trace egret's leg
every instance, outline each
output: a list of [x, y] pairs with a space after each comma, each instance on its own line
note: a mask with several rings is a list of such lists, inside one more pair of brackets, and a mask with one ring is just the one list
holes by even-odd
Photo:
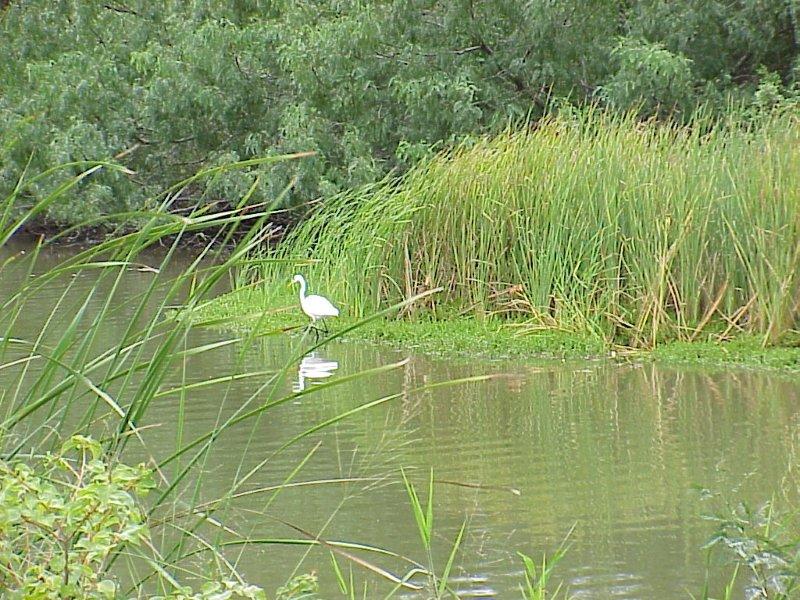
[[314, 323], [314, 319], [313, 319], [308, 322], [308, 323], [304, 330], [304, 332], [303, 336], [305, 337], [310, 331], [315, 330]]
[[320, 330], [316, 325], [316, 321], [318, 320], [314, 318], [313, 317], [309, 328], [313, 329], [315, 336], [315, 341], [319, 341], [320, 334]]

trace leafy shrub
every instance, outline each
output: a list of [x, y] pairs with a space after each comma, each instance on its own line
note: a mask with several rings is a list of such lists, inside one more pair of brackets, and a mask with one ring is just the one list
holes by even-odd
[[[125, 546], [152, 548], [149, 531], [138, 499], [152, 488], [151, 473], [142, 464], [134, 467], [104, 460], [100, 444], [91, 438], [76, 435], [63, 444], [60, 452], [47, 455], [33, 464], [0, 462], [0, 588], [7, 598], [67, 598], [108, 599], [120, 597], [119, 585], [108, 570], [112, 557]], [[171, 594], [162, 598], [172, 600], [205, 600], [237, 597], [257, 599], [266, 597], [260, 588], [229, 581], [209, 581], [196, 593], [189, 587], [179, 587]]]

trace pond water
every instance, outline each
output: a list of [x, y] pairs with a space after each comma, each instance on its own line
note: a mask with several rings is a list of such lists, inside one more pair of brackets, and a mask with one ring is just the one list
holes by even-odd
[[[299, 336], [280, 335], [187, 358], [172, 381], [195, 381], [254, 370], [279, 371], [289, 363], [287, 373], [265, 389], [263, 379], [249, 378], [192, 390], [188, 397], [166, 396], [153, 402], [144, 423], [149, 452], [161, 459], [247, 404], [306, 390], [314, 390], [223, 434], [200, 466], [204, 474], [200, 490], [188, 486], [186, 493], [209, 501], [223, 495], [233, 481], [254, 470], [241, 490], [255, 492], [229, 501], [215, 515], [225, 526], [253, 538], [303, 538], [295, 527], [328, 540], [346, 540], [385, 548], [426, 564], [400, 473], [402, 467], [425, 497], [429, 468], [434, 470], [434, 561], [440, 571], [463, 521], [467, 526], [451, 582], [463, 597], [518, 598], [523, 577], [519, 551], [537, 558], [556, 549], [571, 530], [569, 551], [554, 573], [575, 598], [687, 598], [700, 593], [706, 576], [706, 551], [702, 548], [713, 532], [713, 524], [701, 518], [727, 502], [761, 503], [794, 484], [800, 393], [799, 378], [754, 371], [685, 369], [594, 361], [575, 362], [432, 357], [353, 341], [335, 342], [292, 362], [308, 342]], [[293, 572], [317, 572], [326, 598], [339, 595], [327, 550], [263, 544], [243, 551], [232, 547], [229, 557], [250, 581], [273, 591]], [[15, 324], [17, 337], [35, 338], [68, 284], [79, 298], [98, 273], [87, 271], [45, 287]], [[282, 448], [293, 436], [365, 403], [394, 394], [394, 399], [353, 415]], [[131, 270], [117, 292], [134, 299], [154, 274]], [[409, 566], [392, 557], [350, 551], [399, 575]], [[392, 587], [350, 562], [371, 587], [367, 597], [382, 597]], [[0, 295], [14, 290], [26, 271], [6, 268], [0, 275]], [[228, 338], [229, 334], [209, 329], [194, 330], [190, 346]], [[414, 391], [427, 384], [486, 374], [497, 378]], [[286, 489], [272, 499], [256, 490], [288, 482], [319, 482]], [[403, 361], [397, 368], [348, 382], [348, 375]], [[121, 302], [110, 323], [124, 325], [135, 305]], [[111, 345], [119, 334], [112, 325], [97, 346]], [[43, 255], [37, 268], [45, 268], [59, 256]], [[725, 571], [717, 569], [711, 583], [722, 586]], [[98, 295], [87, 304], [89, 314], [105, 299]], [[168, 478], [186, 464], [177, 462], [165, 469]], [[398, 597], [423, 597], [406, 590]], [[75, 310], [62, 300], [65, 315]], [[339, 565], [347, 571], [348, 561], [340, 556]]]

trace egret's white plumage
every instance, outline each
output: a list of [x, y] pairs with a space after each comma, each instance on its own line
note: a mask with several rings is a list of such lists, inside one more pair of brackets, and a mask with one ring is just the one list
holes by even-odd
[[294, 275], [293, 283], [300, 283], [300, 288], [299, 297], [301, 308], [305, 314], [311, 318], [312, 323], [319, 319], [326, 317], [335, 317], [339, 315], [339, 310], [325, 297], [318, 295], [312, 295], [306, 296], [306, 282], [302, 275]]

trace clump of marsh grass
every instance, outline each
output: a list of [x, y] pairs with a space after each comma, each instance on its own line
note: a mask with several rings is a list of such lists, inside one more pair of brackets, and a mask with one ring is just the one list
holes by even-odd
[[[715, 125], [699, 122], [679, 127], [593, 111], [553, 117], [526, 129], [512, 130], [493, 138], [470, 141], [411, 170], [405, 177], [331, 198], [286, 239], [277, 256], [315, 260], [310, 276], [347, 305], [352, 315], [363, 315], [440, 285], [446, 292], [410, 309], [444, 314], [443, 305], [462, 313], [507, 315], [528, 320], [529, 326], [593, 332], [612, 342], [647, 348], [667, 339], [693, 340], [712, 333], [722, 338], [744, 333], [758, 335], [765, 345], [777, 342], [800, 321], [800, 169], [800, 122], [796, 115], [782, 114], [750, 126], [732, 121]], [[256, 274], [269, 280], [288, 275], [278, 263], [270, 263]]]

